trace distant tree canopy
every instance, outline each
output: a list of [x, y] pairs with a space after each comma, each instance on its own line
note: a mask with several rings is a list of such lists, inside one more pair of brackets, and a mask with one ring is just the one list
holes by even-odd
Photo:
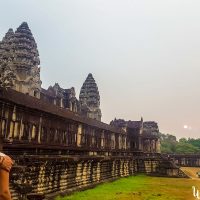
[[178, 142], [176, 139], [176, 137], [170, 134], [164, 134], [160, 133], [161, 145], [161, 152], [164, 153], [181, 153], [179, 154], [186, 153], [200, 153], [200, 137], [199, 139], [187, 138], [189, 139], [184, 138], [180, 138]]

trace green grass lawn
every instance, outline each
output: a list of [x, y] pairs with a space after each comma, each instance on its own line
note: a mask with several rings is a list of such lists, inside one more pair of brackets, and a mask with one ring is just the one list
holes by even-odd
[[198, 180], [187, 179], [179, 178], [173, 178], [153, 177], [142, 175], [139, 175], [126, 178], [122, 178], [116, 181], [110, 183], [106, 183], [99, 185], [93, 189], [86, 190], [81, 192], [77, 192], [71, 195], [72, 196], [60, 197], [56, 198], [56, 200], [194, 200], [192, 193], [192, 186], [194, 185], [200, 189], [200, 181]]

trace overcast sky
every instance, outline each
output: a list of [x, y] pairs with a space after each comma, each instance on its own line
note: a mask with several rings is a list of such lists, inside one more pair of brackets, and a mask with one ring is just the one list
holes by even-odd
[[92, 73], [98, 85], [101, 98], [101, 106], [103, 117], [103, 121], [109, 123], [114, 117], [135, 120], [139, 120], [142, 115], [145, 121], [151, 120], [158, 122], [161, 132], [173, 134], [179, 137], [200, 137], [200, 0], [194, 0], [0, 0], [1, 9], [0, 16], [0, 39], [11, 26], [15, 30], [24, 20], [28, 23], [38, 45], [41, 63], [41, 77], [44, 89], [57, 82], [64, 88], [75, 87], [78, 98], [80, 89], [88, 73]]

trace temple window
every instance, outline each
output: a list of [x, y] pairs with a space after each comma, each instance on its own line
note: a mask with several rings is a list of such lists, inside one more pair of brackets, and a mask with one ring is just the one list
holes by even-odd
[[37, 97], [37, 91], [34, 91], [34, 97]]

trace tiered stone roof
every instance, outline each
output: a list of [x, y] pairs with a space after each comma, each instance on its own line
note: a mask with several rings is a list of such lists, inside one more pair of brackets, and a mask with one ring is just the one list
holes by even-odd
[[4, 64], [7, 63], [9, 61], [13, 61], [14, 57], [13, 52], [13, 46], [12, 48], [13, 44], [14, 34], [13, 29], [9, 29], [8, 32], [7, 32], [2, 40], [1, 42], [0, 40], [0, 64], [2, 68], [3, 62]]
[[14, 33], [12, 29], [9, 29], [2, 41], [0, 43], [0, 85], [4, 87], [10, 87], [14, 86], [14, 81], [16, 78], [16, 76], [13, 70], [12, 69], [13, 65], [13, 61], [15, 57], [13, 53], [13, 44], [12, 44], [14, 37]]
[[144, 122], [143, 127], [144, 130], [144, 134], [149, 135], [158, 135], [159, 134], [159, 130], [158, 125], [156, 122], [152, 121], [146, 121], [148, 122]]
[[128, 120], [130, 121], [126, 121], [123, 119], [116, 119], [116, 118], [110, 122], [110, 125], [117, 127], [125, 128], [126, 127], [134, 129], [141, 129], [143, 126], [143, 120], [142, 117], [140, 121], [134, 121]]
[[85, 81], [82, 86], [79, 97], [81, 108], [81, 110], [82, 114], [86, 116], [100, 121], [101, 119], [100, 101], [100, 97], [97, 85], [91, 73], [89, 73]]
[[38, 66], [40, 63], [39, 54], [37, 49], [37, 45], [33, 36], [26, 22], [23, 22], [17, 29], [15, 33], [14, 45], [16, 49], [15, 51], [16, 57], [16, 65], [20, 64], [20, 67], [33, 68], [31, 67]]
[[[39, 55], [37, 48], [37, 45], [27, 23], [23, 22], [17, 29], [14, 34], [13, 29], [9, 29], [5, 36], [0, 44], [0, 73], [1, 71], [0, 80], [0, 85], [6, 87], [6, 86], [16, 90], [39, 98], [39, 94], [41, 89], [40, 70], [39, 65], [40, 64]], [[6, 74], [13, 74], [12, 79], [8, 80], [5, 86], [5, 80], [8, 75]]]

